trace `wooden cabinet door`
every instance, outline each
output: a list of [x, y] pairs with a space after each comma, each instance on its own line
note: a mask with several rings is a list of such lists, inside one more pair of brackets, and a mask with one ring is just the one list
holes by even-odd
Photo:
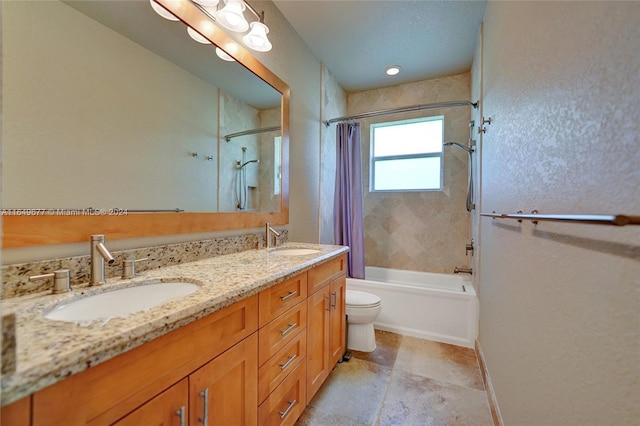
[[185, 378], [160, 394], [114, 424], [114, 426], [137, 426], [141, 425], [156, 426], [184, 426], [188, 425], [188, 399], [189, 393], [188, 384], [188, 380]]
[[307, 402], [308, 403], [320, 387], [328, 375], [330, 370], [328, 354], [330, 326], [329, 325], [331, 303], [330, 298], [329, 285], [323, 289], [318, 291], [308, 298], [307, 315]]
[[345, 303], [346, 291], [346, 276], [342, 276], [335, 281], [330, 285], [330, 300], [331, 304], [329, 340], [329, 363], [331, 368], [335, 365], [345, 352], [346, 336], [346, 307]]
[[0, 424], [4, 424], [7, 426], [27, 426], [31, 425], [31, 397], [27, 396], [8, 405], [1, 407], [0, 412]]
[[190, 406], [189, 415], [191, 425], [257, 425], [258, 393], [257, 389], [258, 363], [258, 342], [256, 333], [254, 333], [193, 373], [189, 377]]

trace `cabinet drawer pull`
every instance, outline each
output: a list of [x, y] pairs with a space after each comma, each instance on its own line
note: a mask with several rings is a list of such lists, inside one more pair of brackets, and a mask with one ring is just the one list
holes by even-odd
[[180, 426], [185, 426], [185, 406], [181, 406], [179, 410], [176, 411], [176, 415], [180, 417]]
[[283, 411], [281, 411], [279, 412], [281, 420], [282, 418], [283, 420], [296, 403], [297, 402], [294, 398], [294, 400], [288, 401], [288, 407]]
[[334, 309], [336, 308], [337, 300], [337, 292], [335, 292], [331, 293], [331, 294], [333, 302], [331, 302], [331, 308]]
[[280, 296], [280, 300], [283, 301], [285, 301], [290, 298], [296, 295], [297, 293], [298, 292], [294, 290], [283, 296]]
[[292, 330], [297, 327], [297, 323], [291, 323], [293, 324], [289, 324], [289, 326], [285, 329], [280, 331], [280, 334], [283, 336], [290, 332]]
[[208, 388], [205, 388], [205, 390], [200, 392], [199, 395], [200, 397], [204, 398], [204, 400], [203, 417], [197, 420], [205, 426], [207, 426], [208, 420], [208, 400], [209, 392]]
[[287, 368], [293, 361], [297, 356], [296, 354], [292, 354], [294, 355], [289, 356], [287, 360], [284, 364], [280, 364], [280, 369], [283, 370]]

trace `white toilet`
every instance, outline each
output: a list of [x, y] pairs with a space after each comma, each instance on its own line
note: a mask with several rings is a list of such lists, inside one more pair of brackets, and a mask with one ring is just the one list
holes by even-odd
[[373, 323], [381, 311], [381, 299], [376, 295], [364, 292], [352, 290], [346, 290], [346, 301], [347, 327], [348, 331], [347, 336], [347, 345], [348, 349], [363, 352], [373, 352], [376, 348], [375, 333]]

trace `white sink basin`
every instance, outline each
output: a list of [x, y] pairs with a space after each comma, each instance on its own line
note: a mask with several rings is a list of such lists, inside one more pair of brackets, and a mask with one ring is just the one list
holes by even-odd
[[301, 248], [291, 248], [287, 249], [280, 249], [274, 250], [271, 254], [275, 255], [292, 256], [299, 256], [320, 253], [320, 250]]
[[56, 320], [81, 323], [99, 320], [105, 320], [116, 317], [126, 317], [131, 314], [157, 306], [172, 299], [188, 295], [196, 291], [200, 286], [191, 283], [179, 282], [162, 282], [115, 290], [84, 297], [66, 304], [60, 305], [44, 314], [45, 318]]

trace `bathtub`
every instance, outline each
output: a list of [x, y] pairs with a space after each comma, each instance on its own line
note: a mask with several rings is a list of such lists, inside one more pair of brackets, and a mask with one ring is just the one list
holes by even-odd
[[365, 280], [347, 278], [347, 290], [365, 291], [381, 297], [382, 310], [374, 324], [375, 328], [397, 333], [470, 348], [474, 348], [478, 330], [478, 298], [468, 276], [397, 270], [375, 267], [365, 267]]

